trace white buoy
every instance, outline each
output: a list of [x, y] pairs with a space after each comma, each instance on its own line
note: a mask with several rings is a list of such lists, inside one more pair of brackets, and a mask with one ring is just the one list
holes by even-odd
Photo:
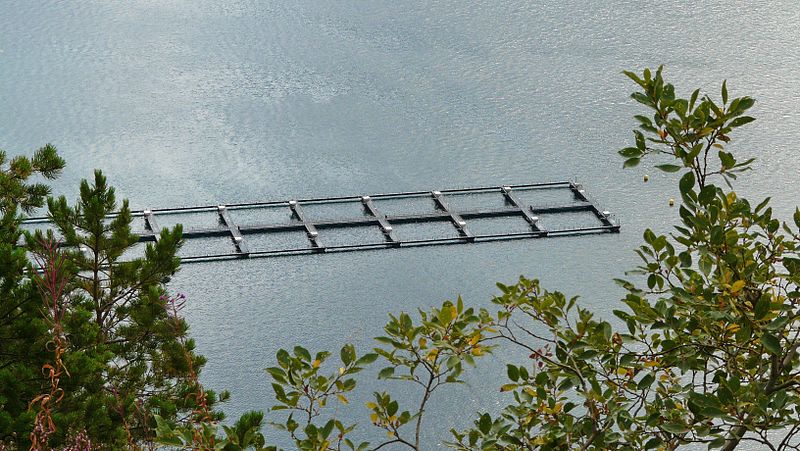
[[646, 173], [643, 177], [643, 181], [646, 182], [650, 181], [649, 180], [649, 177]]
[[670, 198], [668, 202], [670, 207], [674, 206], [675, 201], [674, 198]]

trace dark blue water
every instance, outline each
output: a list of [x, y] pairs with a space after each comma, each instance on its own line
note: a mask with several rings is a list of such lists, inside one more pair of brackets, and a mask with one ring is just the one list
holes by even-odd
[[[752, 112], [760, 120], [738, 132], [733, 149], [741, 155], [758, 157], [754, 173], [740, 180], [739, 192], [755, 197], [772, 196], [778, 212], [786, 217], [798, 202], [800, 117], [796, 108], [800, 70], [800, 11], [792, 1], [704, 1], [422, 2], [294, 2], [216, 1], [43, 2], [2, 0], [0, 10], [0, 146], [14, 155], [52, 141], [70, 164], [55, 189], [74, 198], [79, 180], [101, 167], [134, 207], [157, 207], [577, 179], [623, 223], [622, 234], [187, 265], [171, 285], [191, 299], [186, 311], [201, 352], [210, 359], [202, 378], [212, 388], [230, 388], [233, 398], [225, 409], [231, 414], [269, 407], [272, 394], [263, 368], [272, 365], [276, 349], [300, 343], [314, 350], [333, 349], [350, 340], [365, 350], [390, 312], [425, 308], [460, 294], [472, 305], [487, 306], [497, 280], [509, 282], [521, 274], [542, 279], [545, 285], [583, 296], [583, 302], [607, 316], [621, 293], [610, 280], [637, 264], [632, 250], [646, 226], [664, 229], [674, 215], [666, 199], [678, 196], [675, 181], [646, 168], [623, 172], [615, 151], [631, 142], [632, 115], [642, 111], [627, 97], [634, 87], [620, 72], [664, 63], [680, 94], [701, 86], [716, 93], [725, 77], [732, 95], [750, 95], [759, 100]], [[476, 410], [493, 410], [504, 400], [497, 391], [509, 352], [485, 359], [465, 385], [434, 397], [426, 430], [428, 443], [440, 442], [448, 428], [467, 426]], [[344, 415], [367, 420], [363, 399], [355, 399]], [[365, 392], [388, 387], [365, 378]]]

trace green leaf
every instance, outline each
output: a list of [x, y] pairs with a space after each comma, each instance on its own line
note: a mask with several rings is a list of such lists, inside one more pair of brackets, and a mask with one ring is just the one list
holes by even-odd
[[665, 423], [661, 425], [661, 429], [668, 432], [675, 434], [682, 434], [691, 430], [687, 426], [682, 423], [672, 422], [668, 422], [670, 423]]
[[640, 158], [629, 158], [624, 162], [623, 167], [624, 168], [628, 168], [637, 166], [640, 162]]
[[751, 98], [747, 97], [743, 97], [739, 99], [739, 104], [737, 109], [737, 113], [741, 113], [752, 107], [755, 102], [755, 100]]
[[295, 355], [305, 361], [310, 362], [311, 360], [311, 356], [308, 350], [300, 346], [295, 346], [293, 350]]
[[722, 164], [723, 168], [728, 169], [735, 167], [736, 161], [732, 154], [721, 150], [718, 153], [718, 154]]
[[673, 173], [679, 171], [681, 168], [681, 166], [669, 164], [661, 164], [663, 165], [659, 165], [655, 166], [656, 168], [668, 173]]
[[638, 102], [648, 106], [652, 106], [653, 104], [652, 102], [645, 94], [637, 92], [635, 92], [630, 95], [630, 97]]
[[635, 135], [636, 147], [643, 152], [646, 150], [646, 147], [644, 135], [639, 131], [635, 129], [634, 133]]
[[618, 154], [626, 158], [640, 157], [642, 155], [642, 151], [635, 147], [628, 147], [619, 151]]
[[601, 325], [602, 330], [605, 340], [610, 340], [613, 332], [610, 323], [606, 322], [602, 322]]
[[681, 193], [688, 193], [692, 191], [694, 187], [696, 180], [693, 172], [689, 171], [680, 179], [679, 186]]
[[785, 327], [790, 320], [792, 318], [788, 315], [782, 315], [784, 316], [779, 316], [770, 322], [764, 329], [771, 330], [779, 330]]
[[335, 424], [334, 420], [329, 420], [326, 424], [321, 430], [321, 433], [323, 437], [327, 438], [330, 434], [332, 431]]
[[642, 125], [651, 126], [652, 126], [652, 120], [647, 117], [640, 115], [635, 115], [634, 118], [639, 121]]
[[711, 185], [707, 185], [701, 189], [698, 199], [702, 205], [707, 205], [711, 203], [716, 196], [716, 188]]
[[492, 423], [490, 415], [486, 413], [480, 416], [480, 418], [478, 423], [479, 429], [484, 435], [488, 434], [491, 430]]
[[784, 257], [782, 262], [784, 266], [792, 276], [793, 275], [800, 273], [800, 259], [791, 257]]
[[691, 94], [689, 109], [694, 109], [694, 106], [698, 97], [700, 91], [701, 90], [697, 89]]
[[724, 80], [722, 86], [721, 91], [721, 95], [723, 103], [723, 104], [727, 104], [728, 94], [727, 88], [726, 85], [726, 80]]
[[378, 379], [384, 379], [393, 376], [394, 372], [394, 367], [386, 367], [380, 371], [378, 375]]
[[796, 210], [793, 216], [794, 221], [796, 226], [799, 228], [800, 228], [800, 208], [796, 208]]
[[646, 388], [651, 386], [651, 385], [655, 380], [655, 375], [652, 373], [648, 373], [638, 382], [637, 387], [640, 391]]
[[378, 357], [378, 355], [374, 353], [370, 353], [363, 355], [361, 358], [360, 357], [356, 363], [357, 366], [367, 365], [373, 363]]
[[282, 367], [286, 368], [289, 364], [290, 356], [288, 352], [284, 349], [279, 349], [276, 354], [276, 359]]
[[728, 415], [721, 409], [717, 407], [704, 407], [700, 412], [701, 415], [708, 417], [716, 418], [727, 417]]
[[711, 259], [707, 256], [706, 255], [702, 255], [699, 260], [699, 266], [704, 275], [708, 276], [710, 273], [712, 269], [712, 263]]
[[747, 116], [743, 116], [734, 119], [729, 123], [729, 127], [734, 128], [742, 126], [754, 121], [755, 119], [752, 117]]
[[623, 71], [623, 75], [624, 74], [632, 80], [641, 86], [644, 86], [644, 82], [634, 73], [630, 71]]
[[781, 347], [780, 342], [778, 338], [771, 334], [766, 333], [761, 336], [761, 341], [765, 348], [771, 353], [775, 355], [779, 355], [781, 351]]
[[663, 440], [658, 437], [656, 437], [649, 439], [644, 445], [644, 449], [647, 450], [655, 449], [662, 445], [663, 441]]
[[286, 373], [281, 369], [277, 367], [271, 367], [266, 369], [266, 370], [273, 378], [282, 383], [285, 383], [286, 378], [285, 380]]
[[346, 367], [355, 360], [355, 347], [351, 344], [347, 344], [341, 348], [340, 352], [340, 356], [341, 360]]
[[518, 368], [514, 365], [508, 364], [507, 367], [507, 374], [510, 381], [517, 382], [519, 379], [519, 372]]
[[770, 197], [766, 197], [762, 202], [758, 204], [754, 211], [755, 213], [759, 213], [762, 209], [768, 205], [771, 199]]
[[768, 296], [762, 296], [757, 302], [754, 308], [754, 314], [756, 319], [760, 319], [764, 318], [769, 311], [771, 302]]

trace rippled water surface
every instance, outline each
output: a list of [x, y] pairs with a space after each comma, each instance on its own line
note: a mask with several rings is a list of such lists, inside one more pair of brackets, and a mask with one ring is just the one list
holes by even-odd
[[[232, 415], [269, 406], [272, 392], [262, 368], [272, 364], [277, 347], [301, 343], [314, 350], [336, 348], [348, 340], [365, 350], [389, 312], [412, 311], [461, 294], [471, 305], [487, 305], [497, 280], [510, 281], [521, 273], [541, 278], [546, 286], [582, 295], [583, 302], [607, 316], [621, 292], [609, 280], [636, 264], [632, 250], [646, 226], [661, 228], [674, 218], [666, 200], [677, 195], [674, 180], [651, 172], [651, 183], [640, 182], [646, 168], [623, 172], [614, 151], [631, 141], [632, 116], [641, 110], [626, 97], [634, 86], [619, 72], [662, 64], [683, 95], [699, 85], [716, 93], [724, 77], [733, 95], [750, 95], [759, 100], [752, 112], [760, 120], [740, 131], [735, 148], [742, 155], [758, 157], [755, 172], [741, 180], [738, 190], [753, 197], [773, 196], [778, 212], [785, 216], [798, 204], [800, 121], [797, 108], [800, 61], [800, 9], [792, 1], [660, 1], [463, 2], [315, 1], [311, 2], [193, 1], [64, 2], [0, 0], [0, 148], [20, 154], [52, 141], [66, 157], [69, 165], [55, 190], [75, 196], [78, 181], [101, 167], [134, 207], [161, 207], [559, 180], [578, 178], [602, 205], [616, 213], [623, 226], [621, 234], [186, 265], [171, 286], [191, 298], [187, 314], [200, 351], [210, 359], [202, 378], [212, 388], [230, 388], [233, 398], [225, 409]], [[487, 358], [462, 386], [435, 398], [425, 435], [428, 443], [443, 439], [448, 428], [469, 425], [474, 411], [495, 409], [504, 400], [497, 391], [508, 353]], [[360, 398], [345, 415], [366, 419]], [[365, 376], [366, 392], [383, 387]]]

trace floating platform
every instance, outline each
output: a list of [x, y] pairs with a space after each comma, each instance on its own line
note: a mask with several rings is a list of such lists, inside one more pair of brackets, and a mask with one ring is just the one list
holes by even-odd
[[[619, 232], [620, 226], [610, 213], [597, 206], [578, 182], [560, 182], [333, 197], [175, 208], [147, 209], [132, 212], [135, 220], [134, 228], [142, 243], [158, 241], [161, 227], [183, 223], [184, 246], [179, 254], [183, 262], [190, 262], [417, 246]], [[26, 228], [48, 228], [49, 218], [29, 218], [23, 222]]]

